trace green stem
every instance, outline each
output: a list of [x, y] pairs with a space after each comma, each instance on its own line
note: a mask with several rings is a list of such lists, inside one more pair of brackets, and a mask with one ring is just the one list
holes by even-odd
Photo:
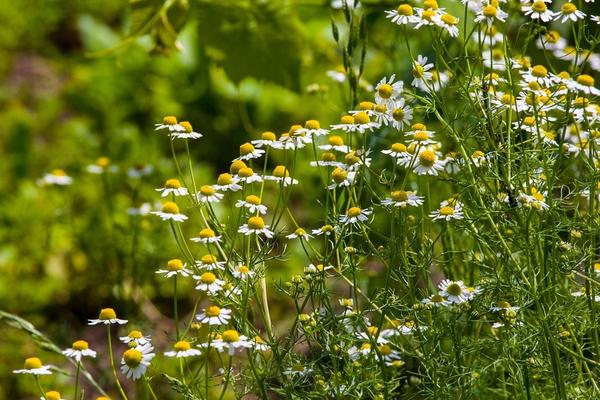
[[124, 390], [118, 378], [114, 363], [112, 344], [111, 335], [111, 326], [110, 324], [105, 326], [107, 326], [107, 336], [108, 340], [109, 356], [111, 369], [117, 385], [119, 392], [121, 396], [124, 400], [128, 400], [128, 398], [124, 391]]

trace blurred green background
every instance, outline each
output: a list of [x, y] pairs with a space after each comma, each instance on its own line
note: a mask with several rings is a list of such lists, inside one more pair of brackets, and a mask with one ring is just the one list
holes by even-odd
[[[101, 307], [113, 306], [136, 326], [156, 335], [157, 346], [166, 345], [172, 305], [170, 283], [154, 278], [156, 268], [179, 254], [165, 224], [153, 217], [130, 216], [126, 210], [160, 198], [154, 190], [176, 174], [166, 135], [154, 132], [154, 125], [166, 114], [189, 120], [205, 137], [191, 145], [199, 183], [214, 183], [217, 173], [228, 170], [230, 161], [238, 155], [238, 146], [265, 131], [284, 132], [293, 124], [317, 117], [325, 125], [332, 123], [350, 106], [348, 84], [335, 82], [325, 72], [342, 66], [342, 47], [348, 43], [348, 27], [342, 11], [332, 8], [329, 1], [237, 0], [220, 1], [180, 0], [173, 1], [63, 0], [0, 0], [0, 176], [0, 308], [29, 320], [61, 347], [83, 337], [98, 349], [104, 346], [103, 330], [88, 329], [86, 319], [95, 317]], [[362, 89], [388, 73], [408, 74], [409, 65], [398, 49], [397, 32], [385, 19], [383, 11], [391, 5], [380, 2], [360, 11], [369, 34]], [[10, 373], [21, 366], [25, 357], [40, 354], [45, 362], [66, 365], [60, 358], [45, 353], [23, 332], [0, 322], [0, 399], [36, 398], [31, 379]], [[74, 178], [72, 187], [39, 187], [38, 178], [58, 167]], [[104, 155], [119, 169], [112, 174], [92, 175], [85, 168]], [[304, 218], [320, 215], [312, 193], [296, 193], [290, 201], [306, 204]], [[301, 261], [292, 259], [271, 276], [274, 281], [302, 271]], [[274, 320], [282, 319], [288, 299], [274, 299]], [[50, 381], [60, 390], [71, 385], [68, 377], [57, 373]], [[101, 373], [107, 359], [91, 363], [101, 385], [109, 378]], [[189, 313], [195, 294], [190, 286], [180, 308]], [[127, 171], [151, 166], [152, 172], [140, 178], [130, 178]], [[360, 64], [360, 42], [350, 62], [358, 72]], [[332, 38], [332, 19], [339, 29], [340, 45]], [[364, 43], [356, 23], [352, 39]], [[191, 235], [198, 227], [186, 227]]]

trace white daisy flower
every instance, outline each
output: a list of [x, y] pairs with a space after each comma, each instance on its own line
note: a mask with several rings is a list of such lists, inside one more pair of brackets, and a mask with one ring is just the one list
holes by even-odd
[[594, 22], [595, 22], [600, 25], [600, 15], [592, 15], [591, 17], [590, 15], [590, 20]]
[[266, 150], [255, 148], [251, 143], [247, 142], [240, 146], [240, 156], [235, 160], [246, 160], [257, 159], [263, 156]]
[[400, 190], [391, 192], [391, 197], [383, 199], [380, 203], [385, 206], [403, 207], [410, 206], [416, 207], [422, 205], [424, 200], [424, 196], [417, 196], [415, 191], [405, 191]]
[[164, 353], [165, 356], [169, 357], [184, 358], [201, 355], [201, 351], [197, 349], [191, 347], [191, 343], [184, 340], [176, 342], [173, 346], [173, 351], [169, 351]]
[[458, 304], [463, 303], [469, 300], [470, 294], [465, 284], [461, 281], [454, 281], [447, 279], [445, 279], [438, 284], [439, 294], [447, 299], [451, 303]]
[[72, 177], [68, 176], [64, 170], [60, 169], [53, 169], [50, 173], [46, 173], [37, 183], [42, 186], [49, 185], [65, 186], [72, 185], [73, 181]]
[[203, 272], [200, 276], [194, 275], [193, 278], [197, 281], [198, 285], [196, 287], [197, 290], [203, 291], [213, 295], [221, 291], [222, 287], [225, 282], [217, 278], [215, 274], [211, 272]]
[[390, 117], [389, 120], [391, 124], [395, 129], [400, 130], [406, 125], [410, 124], [413, 117], [413, 112], [411, 108], [406, 104], [404, 98], [398, 98], [393, 104], [388, 111]]
[[424, 124], [418, 123], [411, 126], [412, 131], [406, 132], [406, 136], [410, 139], [409, 145], [427, 146], [438, 143], [433, 139], [434, 131], [429, 131]]
[[307, 142], [304, 137], [300, 136], [290, 136], [287, 132], [282, 134], [278, 140], [280, 144], [282, 149], [287, 150], [293, 150], [300, 149], [305, 147]]
[[116, 172], [118, 169], [118, 167], [110, 165], [111, 161], [108, 157], [101, 157], [96, 160], [95, 164], [88, 165], [86, 168], [87, 172], [94, 174], [102, 174], [108, 172]]
[[319, 166], [326, 167], [341, 167], [345, 164], [337, 161], [337, 159], [336, 154], [328, 151], [327, 151], [321, 154], [321, 160], [315, 161], [311, 161], [310, 164], [313, 167]]
[[187, 188], [183, 187], [178, 179], [169, 179], [164, 184], [163, 188], [159, 188], [155, 189], [157, 191], [161, 193], [161, 197], [166, 197], [171, 194], [175, 196], [185, 196], [189, 194]]
[[205, 308], [201, 314], [196, 315], [196, 319], [201, 323], [207, 323], [210, 325], [220, 325], [227, 324], [231, 317], [231, 310], [225, 308], [221, 308], [215, 305], [212, 305]]
[[194, 242], [206, 244], [218, 243], [221, 242], [221, 235], [217, 236], [213, 230], [209, 228], [202, 228], [204, 229], [200, 230], [197, 237], [192, 237], [190, 240]]
[[205, 347], [211, 346], [210, 347], [216, 348], [219, 352], [223, 352], [226, 348], [228, 351], [228, 355], [233, 356], [236, 350], [253, 347], [253, 341], [249, 340], [246, 336], [240, 334], [235, 330], [225, 330], [220, 336], [220, 337], [208, 343], [204, 343], [200, 346]]
[[41, 360], [37, 357], [30, 357], [25, 360], [24, 369], [13, 370], [12, 372], [16, 374], [20, 374], [43, 375], [51, 375], [52, 371], [50, 370], [51, 366], [49, 365], [43, 365]]
[[136, 207], [129, 207], [127, 210], [127, 214], [133, 216], [143, 216], [147, 215], [151, 212], [152, 208], [152, 207], [149, 203], [145, 202]]
[[559, 82], [560, 78], [557, 77], [548, 71], [544, 66], [540, 65], [536, 65], [524, 71], [520, 71], [523, 80], [528, 83], [532, 82], [536, 82], [543, 87], [550, 87]]
[[126, 344], [131, 348], [141, 346], [145, 346], [151, 342], [151, 336], [144, 336], [141, 331], [137, 330], [131, 330], [127, 336], [119, 337], [120, 341], [125, 344]]
[[381, 152], [395, 159], [398, 164], [404, 166], [409, 164], [412, 159], [412, 154], [408, 152], [407, 146], [402, 143], [396, 142], [391, 145], [389, 149], [383, 150]]
[[255, 213], [266, 214], [267, 212], [267, 207], [261, 204], [261, 200], [258, 196], [252, 195], [248, 195], [245, 200], [238, 200], [235, 205], [235, 206], [239, 208], [243, 207], [247, 209], [250, 214], [257, 214]]
[[64, 350], [61, 353], [68, 357], [72, 358], [78, 362], [80, 362], [83, 357], [90, 357], [95, 358], [97, 353], [89, 348], [89, 343], [83, 340], [78, 340], [72, 343], [72, 347]]
[[295, 185], [299, 183], [298, 180], [291, 178], [289, 171], [286, 166], [282, 165], [277, 165], [273, 170], [271, 175], [264, 176], [264, 179], [268, 181], [273, 181], [278, 183], [284, 187], [291, 185]]
[[223, 194], [216, 191], [217, 185], [213, 186], [207, 185], [203, 185], [200, 189], [196, 194], [196, 198], [199, 202], [206, 203], [218, 203], [224, 196]]
[[555, 13], [548, 9], [546, 2], [551, 2], [551, 0], [537, 0], [530, 4], [522, 6], [522, 10], [526, 16], [528, 16], [532, 19], [538, 19], [544, 22], [549, 22], [555, 17]]
[[385, 10], [386, 18], [391, 19], [391, 22], [398, 25], [402, 25], [415, 24], [419, 22], [419, 17], [414, 15], [414, 10], [412, 6], [408, 4], [402, 4], [395, 10]]
[[318, 236], [323, 235], [328, 236], [335, 232], [334, 226], [327, 224], [317, 229], [312, 229], [312, 234]]
[[449, 221], [453, 219], [463, 219], [462, 203], [458, 201], [453, 199], [452, 201], [445, 201], [441, 203], [439, 209], [432, 212], [429, 216], [434, 220], [444, 220]]
[[179, 213], [179, 208], [176, 203], [169, 201], [162, 205], [161, 211], [155, 211], [151, 213], [160, 217], [164, 221], [168, 220], [172, 220], [178, 222], [183, 222], [189, 218], [185, 215]]
[[427, 298], [421, 299], [421, 303], [429, 307], [446, 307], [452, 304], [441, 295], [439, 294], [433, 294]]
[[545, 201], [546, 192], [539, 192], [537, 188], [532, 187], [529, 193], [524, 192], [520, 192], [517, 198], [517, 202], [520, 207], [533, 208], [539, 210], [545, 210], [549, 208], [548, 204]]
[[[595, 81], [593, 77], [589, 75], [585, 74], [581, 74], [576, 78], [576, 82], [574, 86], [577, 90], [586, 94], [591, 95], [600, 96], [600, 90], [593, 85], [595, 85]], [[593, 110], [596, 111], [598, 110]]]
[[446, 30], [451, 37], [458, 37], [459, 30], [458, 27], [458, 23], [461, 21], [456, 17], [448, 13], [443, 13], [440, 17], [438, 21], [438, 25]]
[[373, 210], [367, 209], [362, 209], [358, 207], [350, 207], [345, 215], [340, 216], [339, 219], [340, 223], [347, 225], [355, 225], [368, 220]]
[[331, 125], [331, 130], [340, 130], [346, 132], [353, 132], [364, 133], [373, 129], [379, 127], [380, 124], [374, 121], [373, 122], [367, 112], [363, 111], [358, 111], [353, 115], [346, 115], [341, 118], [340, 124]]
[[354, 346], [348, 349], [348, 352], [350, 359], [354, 361], [362, 357], [368, 356], [371, 352], [371, 344], [367, 342], [364, 342], [360, 347]]
[[438, 154], [431, 148], [428, 147], [421, 150], [412, 162], [413, 162], [413, 170], [416, 174], [421, 175], [430, 175], [437, 176], [439, 171], [443, 170], [444, 164], [439, 158]]
[[232, 275], [236, 278], [243, 280], [254, 277], [255, 273], [254, 271], [250, 270], [250, 269], [247, 265], [241, 264], [237, 264], [239, 265], [234, 266], [231, 270]]
[[241, 226], [238, 230], [238, 232], [247, 235], [255, 234], [259, 235], [261, 234], [268, 238], [273, 238], [274, 232], [270, 231], [268, 225], [265, 225], [263, 218], [256, 216], [254, 216], [249, 218], [247, 223]]
[[104, 308], [100, 311], [98, 319], [88, 319], [88, 325], [92, 325], [103, 324], [107, 325], [114, 324], [118, 324], [122, 325], [127, 323], [127, 320], [118, 319], [115, 312], [113, 308]]
[[174, 131], [170, 133], [171, 138], [188, 139], [197, 139], [202, 137], [203, 135], [199, 133], [194, 131], [190, 122], [186, 121], [183, 121], [178, 124], [184, 129], [181, 131]]
[[301, 238], [307, 241], [311, 238], [313, 237], [307, 233], [303, 228], [297, 228], [294, 232], [288, 235], [286, 235], [286, 238], [292, 240], [292, 239]]
[[415, 8], [416, 12], [417, 10], [418, 19], [417, 23], [414, 28], [415, 30], [419, 29], [423, 26], [435, 25], [439, 25], [441, 16], [442, 9], [436, 9], [436, 10], [429, 8], [425, 10], [419, 8]]
[[516, 306], [511, 306], [511, 304], [506, 301], [498, 301], [496, 305], [497, 306], [492, 306], [489, 311], [496, 312], [500, 312], [508, 310], [516, 312], [521, 308]]
[[310, 264], [304, 268], [304, 273], [307, 274], [312, 274], [321, 273], [325, 271], [330, 270], [334, 268], [333, 265], [329, 265], [325, 266], [322, 264]]
[[121, 360], [121, 372], [126, 375], [127, 378], [134, 380], [139, 379], [146, 371], [155, 355], [153, 352], [154, 348], [149, 342], [144, 345], [138, 346], [134, 348], [131, 348], [125, 351]]
[[223, 173], [219, 175], [217, 180], [217, 184], [212, 186], [215, 190], [226, 191], [230, 191], [234, 192], [242, 189], [242, 186], [238, 184], [239, 179], [235, 177], [228, 173]]
[[480, 8], [474, 21], [476, 23], [485, 22], [488, 26], [492, 26], [496, 20], [502, 22], [506, 22], [506, 19], [509, 15], [496, 6], [490, 4], [487, 5]]
[[196, 266], [201, 269], [204, 269], [210, 271], [218, 269], [224, 270], [225, 261], [219, 261], [216, 257], [211, 254], [206, 254], [201, 257], [200, 261], [196, 261]]
[[395, 101], [402, 93], [404, 85], [403, 81], [398, 81], [394, 82], [395, 78], [395, 73], [388, 78], [384, 76], [375, 87], [375, 100], [377, 104], [384, 104], [388, 108], [393, 108]]
[[329, 130], [321, 128], [319, 121], [315, 120], [306, 120], [304, 127], [297, 129], [292, 133], [297, 136], [300, 135], [306, 135], [306, 137], [311, 138], [314, 136], [322, 136], [328, 134]]
[[340, 167], [336, 167], [332, 172], [331, 177], [332, 175], [332, 184], [328, 185], [328, 189], [334, 189], [338, 187], [344, 187], [351, 186], [354, 182], [356, 175], [356, 171], [348, 171]]
[[422, 84], [427, 85], [432, 78], [432, 73], [428, 71], [434, 67], [433, 63], [427, 63], [427, 58], [419, 54], [417, 60], [413, 62], [412, 73], [413, 77], [412, 86], [416, 87]]
[[267, 131], [261, 134], [261, 139], [251, 141], [251, 144], [255, 146], [256, 148], [269, 147], [276, 149], [280, 149], [284, 146], [277, 139], [276, 135], [273, 132]]
[[268, 351], [272, 349], [270, 347], [259, 335], [255, 336], [251, 339], [254, 349], [258, 350], [259, 351]]
[[336, 82], [341, 83], [345, 82], [346, 78], [346, 72], [344, 67], [343, 66], [339, 66], [335, 69], [326, 71], [326, 75], [330, 78]]
[[241, 181], [247, 184], [249, 184], [255, 182], [262, 182], [263, 178], [254, 172], [252, 168], [248, 167], [243, 167], [245, 168], [240, 168], [239, 172], [238, 170], [237, 178]]
[[573, 3], [569, 2], [565, 2], [561, 7], [560, 12], [557, 12], [555, 16], [555, 20], [561, 20], [561, 23], [564, 23], [569, 20], [574, 21], [572, 22], [577, 22], [577, 20], [585, 18], [586, 14], [579, 10], [577, 8]]
[[161, 130], [166, 129], [170, 131], [171, 132], [182, 132], [186, 129], [177, 122], [177, 118], [173, 116], [165, 116], [163, 119], [162, 123], [156, 124], [155, 125], [155, 130]]
[[319, 149], [328, 151], [333, 150], [343, 153], [347, 153], [350, 149], [349, 146], [345, 145], [342, 136], [333, 135], [328, 138], [328, 144], [319, 146], [318, 145]]

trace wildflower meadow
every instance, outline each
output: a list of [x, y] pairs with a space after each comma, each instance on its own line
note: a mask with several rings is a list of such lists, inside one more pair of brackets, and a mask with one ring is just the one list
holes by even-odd
[[3, 2], [0, 36], [1, 189], [0, 214], [0, 399], [91, 400], [178, 399], [600, 399], [600, 104], [600, 5], [593, 0], [130, 0], [89, 1]]

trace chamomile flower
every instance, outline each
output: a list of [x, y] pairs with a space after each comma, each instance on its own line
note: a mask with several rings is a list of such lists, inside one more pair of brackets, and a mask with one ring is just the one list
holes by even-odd
[[410, 206], [416, 207], [422, 205], [425, 198], [421, 196], [417, 196], [415, 191], [408, 191], [399, 190], [391, 192], [391, 197], [383, 199], [380, 203], [385, 206], [403, 207]]
[[72, 358], [78, 362], [84, 357], [88, 357], [95, 358], [97, 353], [89, 348], [89, 343], [83, 340], [78, 340], [73, 342], [71, 348], [65, 349], [61, 353], [70, 358]]
[[426, 146], [431, 145], [437, 143], [433, 138], [435, 132], [433, 131], [426, 130], [426, 125], [418, 123], [411, 126], [412, 131], [406, 132], [406, 134], [410, 140], [409, 145], [412, 144], [418, 146]]
[[52, 185], [61, 186], [65, 186], [72, 185], [73, 181], [72, 177], [68, 176], [64, 170], [60, 169], [55, 169], [48, 173], [44, 174], [44, 176], [38, 181], [39, 185], [43, 186]]
[[412, 154], [408, 152], [407, 146], [402, 143], [396, 142], [391, 145], [389, 149], [384, 150], [380, 151], [384, 154], [388, 155], [396, 160], [399, 165], [406, 165], [410, 162], [412, 158]]
[[561, 23], [564, 23], [569, 20], [574, 21], [572, 22], [577, 22], [577, 20], [585, 18], [586, 14], [579, 10], [577, 8], [573, 3], [569, 2], [565, 2], [561, 7], [560, 12], [556, 12], [555, 20], [561, 20]]
[[144, 336], [141, 331], [137, 330], [131, 330], [127, 336], [119, 337], [121, 342], [128, 345], [128, 347], [132, 348], [140, 346], [145, 346], [151, 342], [151, 336]]
[[196, 287], [197, 290], [203, 291], [213, 295], [219, 292], [222, 288], [225, 282], [217, 278], [215, 274], [209, 271], [207, 271], [198, 276], [194, 275], [193, 277], [198, 283]]
[[289, 170], [286, 166], [282, 165], [277, 165], [273, 170], [271, 175], [268, 175], [264, 177], [265, 180], [272, 181], [276, 182], [280, 184], [284, 187], [286, 187], [290, 185], [294, 185], [298, 184], [298, 180], [291, 177], [290, 176]]
[[332, 172], [331, 176], [332, 182], [328, 187], [328, 189], [334, 189], [340, 187], [345, 187], [350, 186], [354, 183], [356, 172], [352, 171], [348, 171], [340, 167], [336, 167]]
[[249, 195], [243, 200], [238, 200], [235, 205], [235, 206], [239, 208], [243, 207], [247, 209], [249, 213], [254, 214], [258, 213], [262, 214], [266, 214], [267, 210], [267, 207], [261, 204], [261, 200], [258, 196], [254, 195]]
[[231, 272], [234, 277], [245, 281], [249, 278], [250, 278], [254, 277], [255, 273], [254, 271], [250, 270], [250, 269], [247, 265], [243, 264], [238, 264], [231, 269]]
[[404, 87], [403, 81], [398, 81], [394, 82], [396, 77], [394, 73], [389, 78], [385, 77], [382, 78], [375, 88], [375, 100], [377, 104], [384, 104], [388, 108], [393, 107], [396, 99], [401, 95]]
[[248, 184], [256, 182], [262, 182], [263, 178], [254, 172], [252, 168], [248, 167], [244, 167], [239, 170], [237, 176], [240, 181], [245, 183]]
[[459, 19], [451, 14], [447, 13], [442, 13], [439, 19], [438, 25], [446, 30], [451, 37], [457, 37], [459, 32], [458, 26], [457, 26], [460, 21]]
[[413, 62], [412, 73], [413, 77], [412, 86], [417, 87], [422, 84], [427, 85], [427, 82], [431, 81], [432, 77], [432, 72], [428, 72], [435, 66], [431, 63], [427, 63], [428, 58], [421, 55], [418, 55], [417, 60]]
[[190, 240], [194, 242], [206, 244], [218, 243], [221, 242], [221, 236], [217, 236], [213, 230], [209, 228], [202, 228], [204, 229], [200, 230], [197, 237], [192, 237]]
[[418, 153], [413, 161], [413, 170], [416, 174], [421, 175], [430, 175], [437, 176], [439, 172], [444, 169], [444, 163], [440, 160], [438, 155], [432, 148], [428, 147], [423, 149]]
[[103, 174], [107, 172], [115, 172], [119, 169], [115, 166], [111, 165], [111, 160], [107, 157], [99, 157], [94, 164], [88, 165], [86, 168], [87, 172], [94, 174], [99, 174], [97, 175]]
[[511, 306], [511, 304], [506, 301], [498, 301], [495, 306], [490, 307], [490, 311], [495, 312], [503, 312], [508, 310], [513, 311], [517, 311], [521, 308], [516, 306]]
[[216, 185], [212, 185], [214, 189], [222, 191], [230, 191], [234, 192], [242, 189], [242, 186], [238, 184], [239, 179], [235, 177], [228, 173], [221, 173], [218, 177]]
[[319, 166], [328, 167], [339, 167], [343, 166], [343, 163], [337, 161], [337, 158], [335, 154], [331, 152], [325, 152], [321, 154], [321, 159], [317, 161], [311, 161], [310, 164], [313, 167]]
[[212, 305], [205, 308], [201, 314], [196, 315], [196, 319], [200, 322], [205, 324], [214, 325], [220, 325], [227, 324], [231, 317], [231, 309], [221, 308], [215, 305]]
[[155, 130], [161, 130], [166, 129], [170, 131], [171, 132], [181, 132], [185, 131], [185, 128], [179, 124], [176, 117], [172, 116], [165, 116], [163, 119], [162, 123], [156, 124], [155, 125]]
[[497, 20], [501, 22], [506, 22], [506, 18], [508, 17], [508, 14], [500, 9], [497, 5], [489, 4], [480, 8], [474, 21], [475, 23], [485, 22], [488, 26], [492, 26]]
[[190, 275], [191, 271], [186, 268], [186, 264], [179, 259], [170, 259], [166, 265], [166, 269], [160, 269], [155, 272], [158, 274], [160, 274], [167, 278], [170, 278], [174, 276], [180, 275], [186, 277]]
[[126, 375], [126, 377], [133, 380], [137, 380], [144, 375], [152, 360], [155, 356], [154, 349], [150, 343], [145, 343], [147, 344], [128, 349], [124, 352], [121, 361], [121, 372]]
[[184, 129], [181, 131], [175, 131], [170, 134], [171, 138], [188, 139], [197, 139], [202, 137], [203, 135], [199, 133], [194, 131], [190, 122], [187, 121], [183, 121], [178, 124]]
[[135, 165], [127, 170], [127, 176], [132, 179], [140, 179], [151, 174], [154, 170], [153, 166], [148, 164], [135, 164]]
[[196, 266], [201, 269], [206, 269], [204, 270], [212, 271], [218, 269], [224, 270], [225, 261], [219, 261], [216, 257], [211, 254], [206, 254], [201, 257], [200, 261], [196, 261]]
[[447, 299], [451, 303], [458, 304], [463, 303], [469, 300], [470, 294], [465, 284], [461, 281], [454, 281], [447, 279], [445, 279], [438, 284], [439, 294]]
[[241, 145], [240, 146], [240, 156], [235, 160], [248, 160], [255, 159], [259, 158], [263, 156], [265, 152], [265, 150], [255, 148], [251, 143], [247, 142]]
[[462, 206], [461, 202], [454, 198], [450, 198], [450, 199], [442, 201], [438, 210], [433, 211], [430, 215], [434, 220], [438, 220], [442, 219], [448, 221], [455, 219], [462, 219], [463, 217]]
[[334, 269], [333, 265], [328, 265], [324, 266], [323, 264], [311, 264], [304, 268], [304, 273], [307, 274], [312, 274], [321, 273], [328, 270]]
[[327, 224], [317, 229], [312, 229], [312, 234], [318, 236], [322, 235], [329, 236], [335, 232], [334, 226]]
[[277, 139], [276, 135], [273, 132], [267, 131], [261, 134], [261, 139], [251, 141], [251, 144], [255, 146], [255, 148], [270, 147], [276, 149], [281, 149], [283, 146]]
[[386, 18], [391, 19], [391, 22], [400, 25], [416, 24], [419, 20], [419, 17], [415, 16], [413, 7], [409, 4], [401, 4], [397, 9], [393, 10], [385, 10]]
[[398, 98], [388, 110], [390, 123], [395, 129], [400, 130], [406, 125], [410, 124], [413, 117], [413, 112], [411, 108], [407, 105], [404, 98]]
[[586, 94], [590, 95], [600, 96], [600, 90], [593, 85], [595, 85], [595, 81], [593, 77], [589, 75], [585, 74], [581, 74], [576, 78], [576, 82], [574, 86], [577, 90]]
[[201, 355], [201, 351], [197, 349], [191, 347], [191, 343], [185, 340], [177, 341], [173, 346], [173, 350], [164, 353], [164, 355], [168, 357], [185, 358], [190, 357], [197, 356]]
[[52, 371], [50, 370], [51, 366], [49, 365], [43, 365], [41, 360], [37, 357], [31, 357], [26, 359], [24, 365], [24, 369], [13, 370], [12, 372], [16, 374], [21, 374], [42, 375], [51, 375]]
[[423, 26], [438, 25], [440, 20], [441, 14], [441, 9], [434, 9], [430, 8], [424, 9], [416, 8], [418, 20], [414, 28], [415, 30], [419, 29]]
[[329, 130], [321, 128], [319, 120], [306, 120], [304, 127], [298, 129], [294, 131], [294, 135], [301, 135], [303, 134], [310, 138], [314, 136], [322, 136], [328, 134]]
[[165, 183], [163, 187], [155, 189], [157, 191], [161, 193], [161, 197], [166, 197], [171, 194], [175, 196], [185, 196], [189, 194], [187, 188], [183, 187], [178, 179], [168, 179]]
[[103, 324], [107, 325], [116, 324], [122, 325], [127, 323], [127, 320], [118, 319], [115, 311], [111, 308], [104, 308], [100, 311], [98, 319], [88, 319], [88, 325], [92, 325]]
[[259, 335], [255, 336], [251, 339], [254, 349], [260, 351], [267, 351], [271, 350], [270, 346], [266, 343], [264, 339], [262, 339]]
[[520, 192], [517, 197], [517, 201], [520, 207], [533, 208], [539, 210], [545, 210], [549, 208], [548, 204], [545, 201], [545, 192], [539, 192], [537, 188], [533, 187], [529, 190], [529, 193], [525, 192]]
[[600, 15], [592, 15], [591, 17], [590, 15], [590, 20], [594, 22], [596, 22], [596, 24], [600, 25]]
[[340, 124], [330, 126], [332, 130], [341, 130], [345, 132], [353, 132], [364, 133], [373, 129], [379, 127], [380, 124], [375, 121], [372, 121], [371, 118], [366, 111], [358, 111], [351, 115], [346, 115], [341, 118]]
[[335, 68], [336, 69], [326, 71], [326, 75], [334, 81], [340, 83], [341, 83], [345, 82], [346, 78], [346, 71], [343, 65], [341, 65]]
[[160, 217], [163, 221], [172, 220], [178, 222], [183, 222], [189, 218], [185, 215], [180, 213], [178, 205], [174, 202], [168, 201], [163, 204], [161, 210], [152, 212], [151, 213]]
[[64, 399], [63, 399], [60, 392], [53, 390], [49, 391], [47, 391], [44, 395], [44, 397], [41, 397], [40, 400], [66, 400]]
[[317, 146], [322, 150], [326, 150], [327, 151], [334, 150], [339, 152], [346, 153], [350, 150], [349, 146], [345, 145], [342, 137], [337, 135], [333, 135], [328, 138], [328, 143], [329, 144]]
[[537, 0], [532, 3], [527, 5], [522, 6], [522, 10], [526, 16], [528, 16], [532, 19], [538, 19], [544, 22], [549, 22], [555, 17], [555, 13], [548, 9], [546, 2], [551, 2], [551, 0]]
[[273, 238], [274, 232], [270, 231], [268, 225], [265, 225], [263, 218], [257, 216], [253, 216], [248, 219], [247, 223], [241, 226], [238, 230], [238, 232], [247, 235], [255, 234], [259, 235], [263, 235], [268, 238]]
[[348, 354], [351, 360], [356, 360], [362, 357], [364, 357], [368, 356], [371, 352], [371, 344], [368, 342], [364, 342], [366, 343], [363, 343], [359, 346], [353, 346], [348, 349]]
[[208, 348], [208, 345], [216, 349], [220, 352], [227, 350], [229, 356], [233, 356], [236, 350], [240, 350], [246, 348], [253, 348], [253, 342], [246, 337], [235, 330], [225, 330], [220, 337], [214, 340], [209, 343], [204, 343], [203, 346]]
[[358, 207], [350, 207], [345, 215], [340, 216], [339, 219], [340, 223], [347, 225], [356, 225], [360, 223], [368, 220], [373, 210], [367, 209], [362, 209]]
[[286, 235], [286, 238], [291, 240], [292, 239], [300, 238], [306, 240], [304, 241], [308, 241], [312, 236], [307, 233], [303, 228], [297, 228], [294, 232], [288, 235]]
[[421, 299], [421, 303], [429, 307], [446, 307], [450, 305], [451, 303], [443, 296], [439, 294], [433, 294], [427, 298]]

